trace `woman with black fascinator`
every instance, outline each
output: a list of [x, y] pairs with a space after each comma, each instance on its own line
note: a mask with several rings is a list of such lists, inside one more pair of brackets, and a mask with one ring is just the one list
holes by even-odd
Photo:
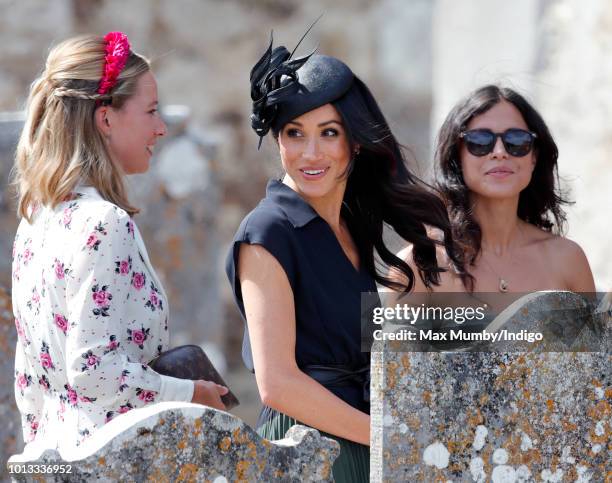
[[[269, 182], [264, 200], [241, 222], [227, 260], [227, 272], [239, 308], [247, 323], [242, 355], [249, 370], [254, 370], [264, 407], [256, 427], [260, 435], [269, 439], [282, 439], [289, 428], [298, 422], [318, 429], [340, 442], [341, 454], [332, 467], [335, 481], [369, 481], [369, 353], [360, 349], [361, 292], [377, 292], [376, 283], [410, 292], [417, 278], [411, 268], [388, 249], [383, 240], [384, 223], [413, 245], [419, 278], [427, 286], [438, 283], [441, 270], [436, 263], [436, 242], [428, 237], [426, 227], [437, 227], [445, 236], [446, 255], [459, 267], [463, 266], [453, 250], [446, 208], [441, 200], [408, 171], [400, 147], [370, 91], [348, 66], [336, 58], [312, 54], [295, 60], [285, 47], [272, 48], [272, 44], [251, 72], [252, 126], [261, 139], [270, 131], [277, 142], [285, 176]], [[395, 282], [379, 272], [375, 255], [385, 264], [403, 273], [406, 283]]]
[[[568, 203], [560, 192], [557, 171], [558, 149], [542, 117], [523, 97], [512, 89], [489, 85], [471, 93], [453, 108], [442, 125], [437, 140], [435, 159], [439, 188], [447, 202], [455, 239], [464, 247], [467, 273], [457, 275], [450, 271], [442, 275], [437, 291], [500, 292], [533, 292], [543, 290], [568, 290], [576, 292], [595, 292], [594, 280], [587, 260], [581, 248], [575, 243], [561, 236], [565, 215], [561, 205]], [[411, 247], [397, 254], [412, 264]], [[416, 291], [429, 290], [422, 284], [417, 283]]]

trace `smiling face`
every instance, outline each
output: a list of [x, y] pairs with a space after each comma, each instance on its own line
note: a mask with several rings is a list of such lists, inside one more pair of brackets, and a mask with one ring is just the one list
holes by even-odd
[[318, 108], [308, 112], [289, 122], [280, 131], [278, 139], [282, 164], [287, 175], [284, 182], [308, 200], [313, 199], [321, 200], [326, 198], [331, 202], [342, 202], [346, 185], [346, 178], [345, 174], [350, 160], [350, 152], [349, 141], [337, 110], [330, 104], [326, 104]]
[[125, 101], [122, 107], [118, 109], [107, 107], [104, 123], [106, 124], [105, 134], [112, 159], [121, 166], [126, 174], [144, 173], [148, 170], [149, 164], [157, 138], [166, 134], [166, 127], [159, 114], [158, 107], [157, 85], [152, 72], [147, 72], [138, 79], [135, 94]]
[[[488, 198], [518, 198], [520, 192], [529, 185], [536, 160], [534, 148], [526, 156], [516, 157], [508, 154], [499, 136], [492, 152], [483, 156], [476, 156], [470, 153], [463, 142], [461, 142], [460, 155], [463, 178], [472, 195]], [[503, 100], [487, 111], [473, 118], [468, 124], [465, 130], [488, 129], [496, 133], [502, 133], [509, 129], [514, 128], [529, 130], [519, 110], [512, 104]]]

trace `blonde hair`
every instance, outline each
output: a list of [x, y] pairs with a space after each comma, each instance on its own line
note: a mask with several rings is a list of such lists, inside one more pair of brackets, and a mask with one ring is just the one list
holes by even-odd
[[17, 148], [12, 180], [18, 195], [18, 214], [31, 222], [31, 209], [39, 203], [53, 207], [68, 197], [79, 182], [95, 187], [103, 198], [119, 206], [131, 215], [139, 211], [128, 202], [124, 181], [124, 173], [120, 166], [112, 162], [102, 135], [96, 126], [94, 114], [100, 102], [118, 109], [136, 92], [136, 85], [139, 77], [150, 70], [149, 60], [131, 51], [114, 87], [105, 96], [97, 93], [105, 62], [105, 42], [101, 36], [88, 35], [69, 39], [56, 46], [50, 51], [43, 74], [32, 83], [27, 103], [25, 124]]

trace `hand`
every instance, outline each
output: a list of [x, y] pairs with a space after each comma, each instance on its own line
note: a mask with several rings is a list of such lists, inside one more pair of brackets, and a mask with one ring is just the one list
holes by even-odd
[[228, 387], [222, 386], [210, 381], [200, 380], [196, 380], [194, 383], [194, 394], [191, 402], [208, 406], [221, 410], [226, 410], [226, 408], [220, 397], [228, 393]]

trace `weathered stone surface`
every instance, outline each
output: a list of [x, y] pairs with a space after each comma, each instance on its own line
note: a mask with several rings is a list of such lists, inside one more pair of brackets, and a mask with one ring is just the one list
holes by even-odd
[[[609, 323], [609, 310], [603, 313], [598, 311], [594, 312], [595, 307], [585, 296], [567, 291], [544, 291], [527, 294], [522, 296], [495, 318], [487, 328], [487, 332], [495, 332], [505, 329], [515, 333], [523, 331], [543, 334], [543, 340], [538, 342], [518, 341], [510, 341], [491, 343], [483, 346], [482, 350], [493, 350], [497, 352], [557, 352], [571, 351], [576, 352], [604, 352], [610, 348], [610, 331], [612, 327]], [[597, 294], [585, 294], [591, 297]]]
[[17, 339], [11, 305], [10, 296], [4, 288], [0, 286], [0, 422], [0, 461], [3, 465], [0, 469], [0, 480], [4, 481], [8, 477], [3, 463], [23, 445], [20, 415], [15, 403], [14, 392], [14, 350]]
[[[371, 468], [373, 481], [599, 481], [612, 477], [608, 452], [611, 442], [612, 388], [610, 384], [612, 361], [609, 351], [610, 317], [599, 316], [599, 323], [607, 324], [601, 352], [487, 353], [446, 353], [392, 352], [390, 345], [372, 354], [372, 435]], [[554, 310], [556, 294], [552, 293], [517, 308], [514, 318], [528, 317], [534, 311], [534, 302]], [[578, 298], [571, 298], [576, 304], [579, 309]]]
[[[191, 481], [242, 482], [259, 481], [324, 482], [333, 481], [331, 470], [333, 462], [340, 452], [338, 442], [321, 436], [316, 430], [302, 426], [294, 426], [282, 440], [272, 442], [262, 439], [245, 423], [229, 414], [206, 407], [188, 403], [161, 403], [150, 407], [131, 411], [116, 418], [98, 431], [83, 445], [69, 455], [62, 455], [48, 449], [41, 454], [18, 455], [11, 458], [10, 463], [46, 464], [71, 463], [72, 474], [46, 476], [52, 481], [154, 481], [158, 482]], [[13, 474], [14, 481], [33, 481], [35, 477]]]

